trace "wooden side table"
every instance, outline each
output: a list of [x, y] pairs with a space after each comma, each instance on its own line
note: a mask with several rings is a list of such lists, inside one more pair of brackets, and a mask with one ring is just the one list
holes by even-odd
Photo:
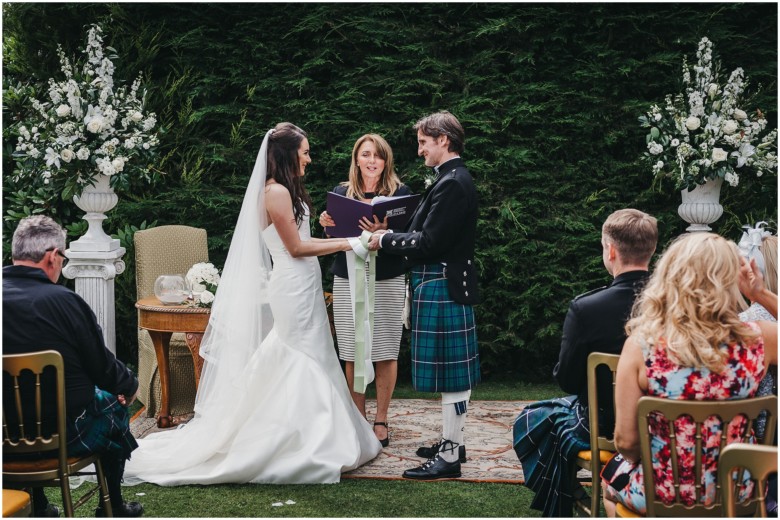
[[191, 307], [183, 305], [164, 305], [156, 297], [152, 296], [137, 301], [135, 306], [138, 310], [138, 326], [148, 331], [153, 343], [157, 359], [160, 377], [161, 394], [161, 405], [157, 420], [158, 427], [165, 428], [177, 425], [178, 419], [170, 415], [169, 404], [170, 380], [169, 353], [170, 338], [174, 332], [184, 333], [186, 344], [191, 353], [193, 361], [196, 389], [199, 383], [203, 360], [199, 354], [199, 349], [202, 338], [208, 324], [210, 313], [210, 308]]

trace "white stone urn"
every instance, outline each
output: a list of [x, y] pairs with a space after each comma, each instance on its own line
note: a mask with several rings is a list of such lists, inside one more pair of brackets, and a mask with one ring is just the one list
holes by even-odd
[[719, 203], [720, 190], [723, 182], [722, 178], [719, 177], [714, 180], [708, 180], [704, 185], [699, 185], [691, 191], [685, 189], [681, 190], [682, 203], [678, 208], [678, 213], [681, 218], [690, 224], [685, 230], [689, 232], [712, 231], [708, 224], [715, 222], [723, 214], [723, 208]]
[[109, 176], [99, 174], [95, 176], [95, 183], [85, 187], [81, 195], [74, 196], [73, 200], [76, 205], [86, 213], [83, 219], [89, 223], [89, 227], [85, 235], [70, 244], [70, 250], [75, 251], [95, 251], [99, 252], [114, 251], [120, 247], [120, 242], [106, 234], [102, 227], [102, 223], [106, 218], [105, 212], [109, 211], [117, 205], [118, 197], [109, 183]]

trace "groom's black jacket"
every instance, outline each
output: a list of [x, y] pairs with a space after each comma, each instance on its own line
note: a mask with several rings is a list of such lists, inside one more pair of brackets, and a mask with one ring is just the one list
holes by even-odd
[[424, 264], [445, 263], [450, 297], [458, 303], [471, 305], [479, 302], [478, 280], [474, 258], [477, 218], [477, 195], [473, 180], [462, 159], [458, 157], [448, 161], [439, 167], [439, 175], [426, 192], [423, 199], [402, 233], [388, 233], [382, 236], [381, 254], [403, 255], [407, 267]]

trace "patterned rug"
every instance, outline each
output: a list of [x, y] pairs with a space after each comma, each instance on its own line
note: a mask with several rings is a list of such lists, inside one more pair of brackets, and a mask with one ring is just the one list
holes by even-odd
[[[512, 426], [518, 414], [529, 401], [470, 401], [466, 424], [467, 463], [462, 464], [462, 476], [460, 480], [479, 482], [523, 483], [522, 467], [512, 448]], [[391, 402], [388, 418], [390, 429], [390, 445], [373, 461], [351, 472], [343, 474], [345, 478], [400, 479], [404, 470], [420, 465], [424, 460], [414, 455], [419, 446], [429, 446], [440, 438], [441, 400], [399, 399]], [[154, 431], [159, 431], [153, 418], [142, 417], [143, 413], [139, 412], [132, 421], [131, 428], [135, 436], [140, 438]], [[370, 398], [367, 402], [368, 418], [374, 417], [376, 402]], [[183, 421], [192, 417], [180, 416]]]

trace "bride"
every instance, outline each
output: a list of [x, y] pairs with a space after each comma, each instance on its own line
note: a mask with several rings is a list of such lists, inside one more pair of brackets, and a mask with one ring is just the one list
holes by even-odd
[[338, 483], [341, 473], [356, 468], [376, 457], [382, 448], [372, 429], [354, 405], [334, 349], [322, 292], [320, 268], [316, 256], [352, 249], [346, 239], [317, 239], [310, 236], [309, 219], [310, 199], [301, 181], [306, 167], [311, 161], [306, 133], [291, 123], [280, 123], [265, 135], [245, 195], [208, 326], [200, 350], [205, 362], [195, 404], [195, 417], [179, 429], [155, 433], [141, 440], [125, 468], [125, 484], [148, 482], [164, 485], [233, 483]]

